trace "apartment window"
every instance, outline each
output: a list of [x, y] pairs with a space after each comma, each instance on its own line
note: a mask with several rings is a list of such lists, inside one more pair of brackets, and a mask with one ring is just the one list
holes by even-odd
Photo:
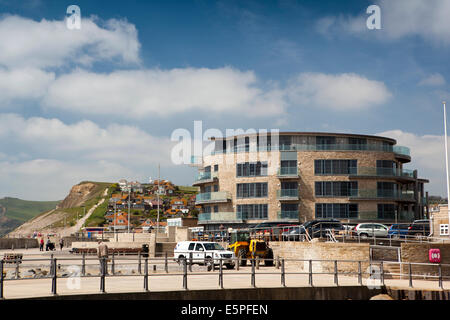
[[378, 211], [377, 213], [378, 219], [390, 219], [394, 220], [395, 218], [395, 209], [396, 209], [394, 204], [378, 204]]
[[266, 182], [264, 183], [245, 183], [237, 184], [237, 198], [256, 198], [267, 197], [268, 190], [268, 186]]
[[263, 176], [267, 176], [267, 169], [268, 167], [267, 162], [256, 162], [252, 163], [247, 162], [243, 163], [238, 163], [236, 166], [236, 177], [244, 177]]
[[350, 145], [352, 150], [366, 150], [367, 143], [367, 139], [363, 138], [349, 138], [348, 141], [349, 145]]
[[315, 175], [330, 175], [347, 174], [351, 174], [356, 172], [357, 164], [357, 160], [352, 159], [346, 160], [337, 160], [319, 159], [314, 161]]
[[440, 229], [439, 227], [440, 232], [440, 236], [448, 236], [449, 234], [449, 224], [440, 224]]
[[345, 218], [358, 218], [358, 204], [347, 204], [325, 203], [316, 204], [315, 210], [315, 214], [316, 218], [338, 218], [336, 219]]
[[287, 189], [291, 190], [298, 189], [298, 182], [282, 182], [281, 184], [281, 188], [282, 190]]
[[204, 206], [203, 208], [203, 212], [206, 213], [211, 213], [211, 207], [209, 206]]
[[220, 169], [217, 168], [219, 167], [217, 163], [215, 166], [214, 164], [214, 172], [216, 172]]
[[347, 197], [356, 195], [358, 192], [358, 182], [354, 181], [319, 181], [315, 183], [315, 193], [316, 197]]
[[390, 182], [377, 182], [377, 196], [380, 197], [392, 197], [396, 196], [398, 188], [397, 184]]
[[317, 136], [316, 139], [317, 150], [330, 150], [334, 149], [334, 145], [336, 144], [336, 138], [332, 136]]
[[219, 208], [216, 204], [213, 208], [214, 208], [214, 213], [218, 213], [219, 212]]
[[289, 211], [298, 211], [298, 204], [296, 203], [282, 203], [281, 206], [281, 210], [282, 212]]
[[268, 217], [268, 205], [266, 204], [246, 204], [244, 205], [237, 205], [237, 216], [244, 220], [251, 219], [267, 219]]
[[219, 185], [214, 185], [214, 192], [218, 192], [219, 190]]

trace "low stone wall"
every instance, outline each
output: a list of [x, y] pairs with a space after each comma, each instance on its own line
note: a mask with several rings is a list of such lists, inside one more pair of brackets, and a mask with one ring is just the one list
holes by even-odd
[[[401, 246], [401, 259], [403, 263], [407, 263], [402, 266], [402, 273], [409, 273], [409, 267], [408, 262], [417, 263], [430, 263], [429, 258], [429, 249], [439, 249], [441, 254], [441, 264], [450, 264], [450, 243], [403, 243]], [[438, 268], [436, 263], [436, 266], [430, 266], [412, 265], [412, 274], [421, 274], [438, 275]], [[446, 276], [450, 276], [450, 266], [442, 266], [442, 275]]]
[[0, 249], [15, 249], [34, 248], [38, 248], [39, 244], [37, 239], [25, 238], [3, 238], [1, 239], [0, 240]]
[[[284, 258], [286, 266], [293, 266], [297, 267], [302, 271], [309, 271], [309, 261], [292, 261], [291, 259], [321, 260], [343, 260], [366, 261], [361, 264], [363, 273], [369, 265], [369, 258], [370, 252], [368, 243], [345, 243], [323, 242], [271, 242], [270, 245], [274, 252], [274, 257]], [[334, 272], [334, 262], [317, 261], [312, 263], [313, 272]], [[338, 262], [338, 272], [358, 272], [358, 262]]]

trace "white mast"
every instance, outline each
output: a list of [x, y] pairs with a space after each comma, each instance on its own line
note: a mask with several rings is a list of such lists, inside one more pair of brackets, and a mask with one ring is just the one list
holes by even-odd
[[449, 203], [450, 199], [450, 187], [449, 178], [448, 159], [448, 151], [447, 142], [448, 138], [447, 134], [446, 115], [446, 103], [447, 102], [443, 101], [444, 111], [444, 126], [445, 134], [444, 138], [445, 144], [445, 151], [446, 167], [446, 171], [447, 191], [447, 207], [449, 222], [449, 226], [450, 224], [450, 207]]

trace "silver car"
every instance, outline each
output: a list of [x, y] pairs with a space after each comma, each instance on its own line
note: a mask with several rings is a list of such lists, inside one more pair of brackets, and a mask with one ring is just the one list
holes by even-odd
[[389, 228], [385, 225], [377, 223], [360, 223], [362, 224], [358, 224], [355, 228], [355, 231], [359, 236], [364, 237], [387, 237]]

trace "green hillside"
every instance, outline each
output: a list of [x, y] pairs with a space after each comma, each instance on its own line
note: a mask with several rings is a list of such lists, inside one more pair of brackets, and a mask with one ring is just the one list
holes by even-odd
[[0, 200], [0, 216], [5, 216], [8, 218], [24, 222], [34, 217], [40, 213], [54, 209], [59, 202], [60, 201], [30, 201], [7, 197]]
[[31, 201], [23, 200], [16, 198], [4, 197], [6, 198], [0, 199], [0, 237], [1, 237], [13, 230], [25, 222], [44, 212], [54, 209], [59, 202], [60, 201]]

